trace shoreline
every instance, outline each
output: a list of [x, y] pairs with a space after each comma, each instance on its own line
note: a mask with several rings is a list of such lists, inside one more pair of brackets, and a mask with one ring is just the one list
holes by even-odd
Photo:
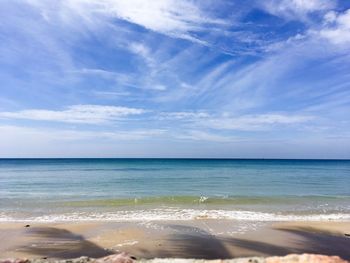
[[286, 222], [227, 220], [217, 220], [199, 219], [201, 220], [177, 221], [112, 222], [72, 222], [50, 223], [30, 223], [28, 228], [25, 223], [18, 223], [0, 222], [0, 239], [7, 241], [0, 244], [0, 258], [50, 258], [65, 259], [83, 256], [95, 257], [101, 257], [120, 252], [126, 252], [138, 258], [150, 259], [155, 258], [186, 258], [209, 259], [246, 257], [255, 256], [282, 256], [293, 253], [306, 253], [330, 255], [337, 255], [346, 260], [350, 260], [350, 238], [346, 235], [350, 234], [350, 221], [290, 221]]
[[[330, 210], [330, 211], [306, 210], [290, 210], [294, 207], [274, 207], [269, 210], [265, 207], [258, 206], [252, 207], [240, 206], [242, 207], [234, 207], [226, 205], [222, 206], [164, 206], [136, 205], [134, 206], [125, 206], [117, 208], [113, 207], [77, 207], [75, 210], [70, 207], [66, 208], [64, 207], [40, 208], [36, 211], [30, 211], [30, 207], [14, 212], [5, 211], [0, 213], [0, 223], [9, 223], [13, 222], [24, 223], [29, 223], [33, 222], [40, 223], [61, 223], [78, 222], [82, 223], [91, 222], [91, 223], [98, 222], [110, 223], [117, 222], [132, 222], [137, 223], [140, 221], [182, 221], [180, 222], [199, 220], [224, 220], [245, 221], [256, 222], [254, 221], [273, 222], [288, 222], [319, 221], [327, 222], [332, 221], [336, 222], [339, 221], [345, 222], [350, 221], [350, 215], [347, 208], [343, 211]], [[48, 213], [41, 211], [46, 209]]]

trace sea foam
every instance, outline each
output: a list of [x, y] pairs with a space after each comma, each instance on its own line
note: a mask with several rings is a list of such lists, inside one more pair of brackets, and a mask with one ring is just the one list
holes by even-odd
[[160, 209], [134, 210], [129, 210], [110, 212], [97, 213], [89, 212], [83, 212], [45, 215], [33, 217], [14, 217], [4, 214], [5, 213], [0, 214], [0, 222], [70, 222], [93, 221], [100, 221], [104, 222], [109, 221], [119, 222], [132, 221], [136, 222], [151, 221], [175, 221], [198, 220], [209, 220], [213, 219], [220, 220], [260, 221], [346, 221], [350, 220], [350, 214], [342, 213], [320, 214], [309, 214], [305, 215], [272, 213], [249, 211], [215, 210], [186, 209], [166, 208]]

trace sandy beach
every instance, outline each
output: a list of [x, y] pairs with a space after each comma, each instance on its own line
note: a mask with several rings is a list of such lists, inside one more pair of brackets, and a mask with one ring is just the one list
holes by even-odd
[[127, 252], [138, 258], [202, 258], [206, 259], [229, 258], [252, 256], [286, 255], [292, 253], [311, 253], [329, 255], [337, 255], [345, 259], [350, 260], [350, 239], [348, 235], [350, 231], [350, 222], [248, 222], [244, 222], [228, 220], [195, 220], [191, 221], [157, 221], [125, 223], [111, 222], [38, 223], [0, 223], [0, 252], [1, 258], [15, 257], [26, 258], [52, 258], [65, 259], [83, 256], [100, 257], [119, 252]]

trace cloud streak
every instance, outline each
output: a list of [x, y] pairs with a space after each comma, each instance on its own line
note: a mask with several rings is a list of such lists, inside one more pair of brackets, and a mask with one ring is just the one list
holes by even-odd
[[193, 35], [193, 32], [207, 31], [208, 26], [222, 25], [226, 23], [221, 20], [212, 18], [196, 5], [189, 1], [177, 0], [151, 1], [153, 0], [123, 0], [117, 1], [106, 0], [102, 1], [89, 1], [100, 7], [98, 10], [105, 13], [119, 18], [157, 32], [173, 37], [186, 39], [198, 42], [202, 42]]
[[[226, 25], [226, 21], [211, 16], [211, 14], [200, 8], [200, 6], [191, 1], [177, 0], [164, 0], [160, 1], [146, 0], [74, 0], [76, 1], [62, 0], [56, 7], [60, 13], [59, 19], [63, 22], [68, 24], [73, 21], [77, 22], [76, 18], [79, 16], [83, 23], [90, 28], [95, 28], [106, 22], [110, 24], [110, 19], [119, 19], [155, 32], [161, 34], [176, 38], [184, 39], [200, 43], [206, 43], [195, 35], [199, 32], [208, 32], [208, 27], [222, 27]], [[55, 10], [48, 6], [42, 1], [30, 0], [29, 3], [42, 10], [41, 15], [48, 21], [58, 16], [51, 12]]]
[[0, 112], [0, 118], [11, 119], [20, 119], [27, 120], [44, 121], [63, 122], [70, 123], [93, 124], [97, 124], [115, 121], [127, 116], [144, 114], [146, 111], [142, 109], [123, 107], [112, 106], [90, 105], [74, 105], [69, 107], [65, 110], [59, 111], [35, 109], [18, 111], [16, 112]]
[[208, 128], [220, 131], [224, 130], [239, 131], [257, 131], [272, 130], [278, 126], [290, 126], [292, 127], [296, 125], [309, 123], [315, 119], [315, 117], [310, 115], [292, 114], [279, 114], [277, 113], [233, 116], [230, 114], [210, 114], [207, 112], [170, 112], [159, 115], [162, 120], [171, 120], [193, 125], [195, 127]]
[[202, 125], [213, 129], [238, 130], [248, 131], [261, 130], [266, 130], [273, 129], [274, 126], [286, 126], [299, 124], [306, 123], [312, 120], [313, 118], [312, 116], [298, 115], [293, 115], [271, 114], [262, 114], [260, 115], [255, 115], [241, 116], [234, 118], [214, 118], [201, 122]]

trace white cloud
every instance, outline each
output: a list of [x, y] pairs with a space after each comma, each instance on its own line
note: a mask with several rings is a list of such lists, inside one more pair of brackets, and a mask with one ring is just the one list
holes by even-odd
[[195, 119], [207, 118], [211, 116], [207, 113], [203, 112], [169, 112], [165, 113], [165, 112], [160, 114], [160, 119], [180, 120], [188, 120], [192, 121]]
[[133, 53], [143, 58], [147, 65], [151, 68], [152, 68], [156, 67], [156, 63], [151, 54], [151, 52], [149, 48], [145, 45], [141, 43], [135, 42], [133, 42], [128, 45], [129, 50]]
[[322, 30], [319, 31], [319, 35], [324, 38], [330, 41], [331, 43], [339, 45], [348, 44], [350, 43], [350, 9], [349, 9], [344, 12], [340, 13], [337, 13], [333, 11], [327, 13], [324, 18], [325, 26]]
[[225, 21], [214, 18], [208, 13], [203, 10], [192, 1], [178, 0], [73, 0], [65, 0], [55, 4], [53, 9], [50, 2], [49, 6], [47, 3], [36, 0], [26, 0], [31, 4], [40, 9], [42, 15], [45, 20], [49, 21], [54, 18], [58, 18], [68, 25], [73, 22], [77, 22], [81, 19], [80, 23], [91, 28], [95, 28], [104, 23], [103, 20], [117, 18], [143, 27], [150, 30], [173, 37], [185, 39], [197, 42], [203, 42], [194, 36], [194, 32], [208, 31], [208, 25], [224, 25]]
[[277, 125], [291, 125], [309, 122], [315, 118], [307, 115], [279, 114], [264, 114], [250, 115], [232, 116], [229, 114], [220, 114], [222, 115], [209, 114], [205, 112], [174, 112], [170, 113], [161, 113], [161, 119], [170, 120], [184, 121], [192, 127], [199, 127], [212, 129], [217, 130], [239, 130], [244, 131], [267, 130]]
[[315, 119], [314, 116], [309, 115], [280, 113], [259, 114], [251, 115], [244, 115], [234, 116], [229, 113], [211, 113], [203, 111], [188, 111], [186, 112], [164, 112], [159, 115], [161, 120], [167, 120], [178, 121], [179, 123], [185, 123], [187, 127], [197, 127], [219, 130], [239, 130], [244, 131], [265, 130], [269, 130], [272, 126], [281, 125], [279, 126], [300, 124], [309, 122]]
[[97, 91], [93, 91], [92, 94], [97, 95], [95, 96], [100, 97], [104, 99], [113, 99], [126, 96], [130, 96], [131, 94], [130, 92], [122, 91], [103, 91], [95, 90]]
[[121, 78], [122, 79], [126, 79], [128, 78], [126, 74], [123, 74], [118, 72], [95, 68], [81, 68], [83, 69], [78, 69], [70, 71], [68, 72], [72, 73], [90, 75], [95, 75], [106, 78], [112, 78], [117, 79]]
[[88, 2], [94, 2], [103, 7], [98, 10], [100, 11], [108, 13], [119, 18], [157, 32], [171, 36], [187, 39], [196, 39], [192, 36], [191, 32], [206, 30], [204, 25], [213, 24], [222, 24], [223, 21], [212, 18], [192, 2], [191, 1], [177, 0], [164, 0], [160, 1], [150, 0], [120, 0], [116, 1], [112, 0], [98, 1], [90, 1]]
[[150, 90], [151, 89], [158, 91], [163, 91], [167, 90], [167, 87], [164, 85], [160, 84], [157, 84], [150, 86]]
[[123, 107], [112, 106], [90, 105], [74, 105], [69, 107], [65, 110], [60, 111], [48, 110], [37, 109], [25, 110], [14, 112], [0, 112], [0, 118], [13, 119], [21, 119], [43, 121], [68, 122], [66, 123], [78, 123], [95, 124], [107, 122], [120, 119], [122, 117], [133, 115], [137, 115], [145, 113], [146, 111], [142, 109]]
[[133, 42], [129, 44], [129, 49], [130, 51], [143, 57], [148, 60], [150, 59], [150, 51], [148, 47], [141, 43], [135, 42]]
[[308, 14], [319, 11], [330, 10], [335, 6], [335, 2], [331, 0], [281, 0], [283, 1], [277, 0], [273, 0], [271, 1], [267, 1], [263, 2], [263, 7], [270, 13], [274, 15], [283, 17], [289, 19], [305, 19]]
[[271, 128], [272, 125], [286, 125], [304, 123], [309, 121], [314, 118], [310, 116], [298, 115], [293, 115], [271, 114], [262, 114], [260, 115], [250, 115], [235, 117], [211, 118], [203, 121], [200, 125], [214, 129], [237, 130], [247, 130], [245, 131], [254, 130], [265, 130]]
[[116, 141], [121, 140], [137, 140], [146, 138], [150, 137], [163, 135], [167, 131], [160, 129], [144, 129], [113, 131], [114, 132], [102, 131], [74, 130], [65, 130], [44, 128], [42, 127], [38, 128], [22, 126], [6, 125], [0, 125], [0, 131], [2, 135], [7, 138], [13, 138], [31, 140], [33, 139], [38, 140], [42, 139], [45, 141], [82, 141], [100, 139], [104, 139]]

